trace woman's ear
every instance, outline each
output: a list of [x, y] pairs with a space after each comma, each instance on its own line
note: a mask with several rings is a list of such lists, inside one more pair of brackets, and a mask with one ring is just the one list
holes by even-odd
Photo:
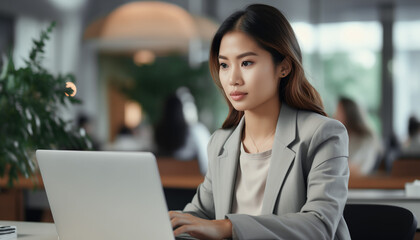
[[285, 57], [281, 63], [277, 66], [278, 73], [280, 78], [283, 78], [289, 75], [290, 72], [292, 67], [291, 61], [289, 57]]

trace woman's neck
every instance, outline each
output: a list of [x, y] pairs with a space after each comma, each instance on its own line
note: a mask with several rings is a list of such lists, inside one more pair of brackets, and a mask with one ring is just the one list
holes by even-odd
[[251, 153], [255, 153], [265, 151], [271, 149], [274, 138], [277, 122], [281, 106], [280, 101], [276, 106], [272, 106], [268, 109], [260, 108], [256, 110], [249, 110], [245, 111], [244, 115], [245, 121], [245, 125], [242, 140], [245, 146], [247, 151]]

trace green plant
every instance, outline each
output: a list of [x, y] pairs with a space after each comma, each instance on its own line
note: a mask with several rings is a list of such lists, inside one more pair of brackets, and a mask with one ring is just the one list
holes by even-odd
[[43, 58], [44, 47], [55, 24], [53, 22], [46, 31], [42, 31], [39, 40], [33, 40], [33, 46], [25, 67], [16, 69], [11, 54], [3, 64], [0, 76], [0, 178], [7, 177], [10, 188], [21, 174], [27, 178], [31, 177], [36, 170], [36, 164], [34, 160], [34, 150], [39, 149], [88, 149], [91, 144], [88, 137], [81, 131], [72, 127], [71, 121], [65, 121], [58, 111], [68, 105], [81, 103], [76, 98], [67, 96], [74, 92], [71, 88], [66, 88], [66, 82], [75, 82], [74, 76], [69, 74], [54, 76], [41, 66], [41, 62]]

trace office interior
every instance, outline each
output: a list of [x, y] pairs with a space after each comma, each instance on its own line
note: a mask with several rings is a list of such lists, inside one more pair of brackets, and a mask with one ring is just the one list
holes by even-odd
[[[376, 135], [383, 150], [375, 165], [375, 169], [369, 175], [350, 178], [349, 188], [359, 191], [370, 189], [405, 191], [405, 184], [420, 178], [420, 146], [404, 156], [404, 148], [410, 140], [409, 131], [409, 117], [420, 119], [420, 10], [420, 1], [416, 0], [297, 0], [293, 1], [203, 0], [134, 1], [124, 0], [14, 0], [0, 2], [0, 65], [2, 70], [12, 57], [16, 69], [25, 67], [35, 39], [54, 22], [56, 22], [44, 47], [43, 68], [54, 76], [70, 74], [75, 78], [74, 98], [81, 100], [80, 104], [63, 103], [58, 109], [59, 115], [78, 131], [82, 120], [90, 125], [82, 127], [91, 140], [89, 147], [95, 150], [126, 151], [156, 151], [155, 130], [163, 116], [165, 98], [171, 94], [183, 95], [188, 106], [184, 111], [188, 122], [198, 122], [211, 133], [221, 126], [227, 114], [228, 109], [220, 92], [213, 84], [208, 68], [210, 42], [220, 23], [233, 12], [253, 3], [262, 3], [274, 6], [281, 10], [291, 22], [301, 47], [306, 75], [321, 95], [327, 114], [331, 117], [335, 117], [339, 97], [344, 96], [353, 100], [360, 106], [372, 130]], [[0, 219], [5, 220], [53, 221], [48, 212], [48, 202], [42, 187], [25, 178], [23, 173], [11, 188], [7, 183], [6, 176], [2, 176], [0, 197], [1, 203]], [[170, 209], [179, 209], [190, 200], [203, 176], [198, 160], [179, 161], [173, 156], [157, 154], [160, 169], [168, 205]], [[123, 127], [131, 133], [131, 138], [121, 139]], [[189, 179], [176, 179], [177, 174], [192, 177]]]

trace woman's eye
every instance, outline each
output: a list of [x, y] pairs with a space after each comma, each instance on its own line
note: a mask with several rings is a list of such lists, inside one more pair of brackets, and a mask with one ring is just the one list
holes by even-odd
[[229, 66], [225, 63], [220, 63], [220, 67], [224, 69], [228, 67]]
[[246, 67], [249, 66], [253, 64], [253, 62], [249, 61], [243, 61], [241, 65]]

